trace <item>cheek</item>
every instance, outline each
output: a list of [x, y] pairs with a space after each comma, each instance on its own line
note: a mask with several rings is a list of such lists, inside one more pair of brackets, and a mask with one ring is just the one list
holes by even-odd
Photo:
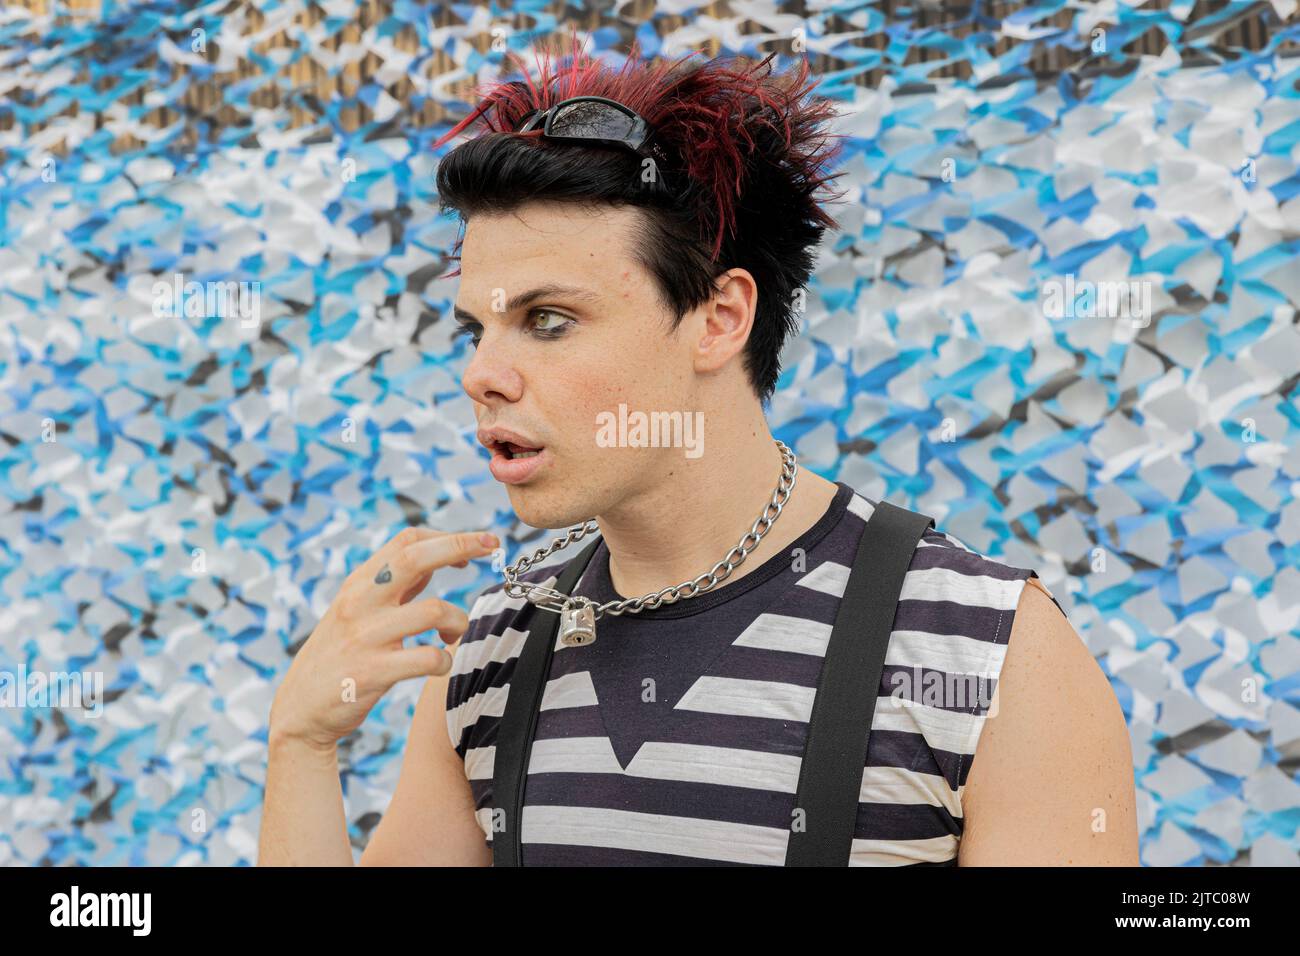
[[[572, 450], [595, 456], [604, 463], [601, 467], [613, 467], [616, 462], [628, 462], [627, 456], [617, 452], [610, 452], [601, 437], [608, 434], [608, 424], [611, 414], [616, 421], [620, 414], [620, 405], [624, 405], [628, 413], [649, 408], [646, 397], [637, 391], [627, 374], [607, 359], [586, 373], [573, 377], [553, 395], [553, 409], [559, 428], [566, 437], [566, 445]], [[611, 462], [600, 456], [614, 454]]]
[[680, 409], [684, 384], [689, 378], [689, 358], [681, 337], [668, 337], [660, 326], [632, 313], [611, 317], [609, 322], [583, 330], [583, 334], [565, 343], [555, 342], [533, 353], [534, 373], [529, 382], [543, 393], [542, 403], [559, 430], [580, 440], [596, 435], [600, 413], [618, 413], [620, 403], [625, 404], [629, 412], [670, 411]]
[[598, 373], [599, 377], [585, 377], [580, 381], [574, 383], [562, 412], [569, 420], [569, 426], [576, 435], [594, 438], [599, 426], [597, 417], [606, 412], [617, 412], [620, 403], [626, 403], [631, 408], [634, 400], [619, 376], [609, 374], [610, 368], [601, 368]]

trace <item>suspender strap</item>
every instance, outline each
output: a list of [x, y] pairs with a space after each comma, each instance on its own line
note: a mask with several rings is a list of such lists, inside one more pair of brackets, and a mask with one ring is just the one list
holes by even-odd
[[[503, 716], [497, 730], [493, 779], [493, 866], [522, 866], [521, 829], [526, 771], [557, 632], [559, 613], [541, 610], [529, 602], [526, 613], [532, 616], [525, 645], [515, 661]], [[577, 556], [562, 572], [554, 586], [560, 593], [570, 594], [600, 543], [599, 537]], [[503, 810], [504, 819], [499, 819], [498, 810]]]
[[914, 551], [926, 528], [934, 525], [932, 518], [881, 501], [877, 504], [863, 532], [830, 637], [813, 704], [805, 752], [802, 759], [795, 807], [803, 811], [802, 828], [792, 828], [787, 847], [786, 866], [847, 866], [851, 855], [870, 731], [900, 591]]

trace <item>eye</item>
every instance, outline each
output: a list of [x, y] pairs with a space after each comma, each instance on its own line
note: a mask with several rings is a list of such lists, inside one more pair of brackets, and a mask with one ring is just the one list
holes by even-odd
[[464, 324], [459, 324], [452, 334], [453, 343], [456, 339], [463, 338], [470, 338], [472, 345], [476, 347], [479, 342], [479, 329], [475, 326]]
[[[529, 332], [540, 338], [557, 338], [565, 334], [569, 325], [575, 324], [576, 320], [565, 314], [542, 308], [532, 310], [528, 315]], [[459, 322], [452, 334], [452, 339], [469, 338], [472, 346], [476, 348], [480, 343], [482, 328], [476, 323], [466, 322]], [[539, 317], [542, 319], [541, 324], [535, 320]]]
[[548, 309], [535, 309], [529, 314], [530, 319], [537, 317], [547, 317], [555, 320], [559, 320], [559, 324], [546, 327], [542, 327], [534, 324], [533, 330], [542, 335], [551, 336], [562, 334], [567, 325], [574, 321], [568, 316]]

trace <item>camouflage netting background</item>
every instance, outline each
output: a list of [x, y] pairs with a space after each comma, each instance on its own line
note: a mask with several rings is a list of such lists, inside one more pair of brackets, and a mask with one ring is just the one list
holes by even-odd
[[[889, 17], [879, 2], [807, 7], [769, 2], [581, 7], [518, 3], [506, 18], [466, 5], [447, 7], [330, 3], [109, 5], [96, 15], [3, 9], [0, 24], [0, 669], [102, 672], [108, 702], [99, 718], [75, 708], [0, 708], [0, 863], [245, 865], [255, 862], [269, 706], [279, 677], [352, 566], [411, 519], [451, 530], [490, 526], [507, 540], [510, 561], [550, 537], [515, 524], [507, 495], [488, 473], [459, 377], [469, 353], [448, 335], [455, 281], [441, 281], [457, 223], [436, 217], [431, 142], [467, 109], [468, 81], [494, 79], [503, 54], [576, 24], [613, 58], [635, 35], [650, 56], [701, 48], [755, 54], [803, 42], [842, 108], [848, 195], [809, 292], [804, 334], [790, 344], [770, 423], [810, 469], [926, 513], [974, 549], [1040, 573], [1111, 678], [1131, 725], [1146, 865], [1300, 863], [1300, 449], [1296, 386], [1300, 363], [1300, 66], [1294, 0], [1248, 5], [1268, 33], [1249, 51], [1223, 41], [1247, 5], [1054, 3], [1020, 13]], [[391, 795], [419, 682], [397, 686], [340, 750], [352, 840], [359, 851]], [[1045, 283], [1142, 280], [1152, 295], [1149, 321], [1047, 314], [1040, 300]], [[152, 286], [179, 273], [198, 282], [261, 282], [258, 322], [227, 314], [154, 316]], [[463, 604], [499, 576], [486, 564], [438, 573], [442, 593]], [[1083, 51], [1091, 67], [1031, 71], [1031, 57]], [[1162, 37], [1159, 56], [1136, 50], [1141, 37]], [[320, 79], [358, 77], [322, 98]]]

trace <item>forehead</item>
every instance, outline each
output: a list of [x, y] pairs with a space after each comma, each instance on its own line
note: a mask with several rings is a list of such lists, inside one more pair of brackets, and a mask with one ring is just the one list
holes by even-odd
[[629, 245], [641, 220], [635, 208], [602, 206], [595, 209], [560, 203], [532, 203], [505, 214], [477, 214], [467, 222], [461, 250], [461, 297], [466, 299], [489, 294], [493, 288], [509, 288], [543, 281], [585, 286], [596, 290], [642, 276], [642, 271], [629, 254]]

